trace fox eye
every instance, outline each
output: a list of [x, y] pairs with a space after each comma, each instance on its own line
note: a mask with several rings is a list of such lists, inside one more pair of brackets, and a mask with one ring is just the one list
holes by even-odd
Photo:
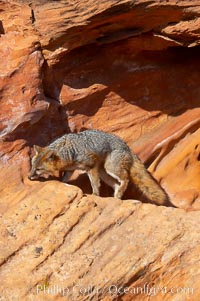
[[51, 161], [56, 160], [57, 156], [53, 153], [52, 154], [51, 153], [47, 159]]

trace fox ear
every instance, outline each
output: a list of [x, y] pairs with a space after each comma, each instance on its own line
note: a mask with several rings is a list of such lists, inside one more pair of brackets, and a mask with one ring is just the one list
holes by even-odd
[[36, 154], [38, 154], [42, 149], [42, 147], [35, 145], [33, 145], [33, 148]]

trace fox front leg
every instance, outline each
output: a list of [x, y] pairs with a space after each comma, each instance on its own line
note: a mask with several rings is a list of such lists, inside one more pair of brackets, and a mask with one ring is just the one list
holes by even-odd
[[97, 166], [96, 166], [92, 168], [87, 171], [88, 177], [89, 177], [92, 188], [93, 194], [99, 196], [100, 180], [98, 168]]
[[72, 173], [71, 171], [65, 171], [60, 174], [60, 178], [63, 183], [66, 183], [69, 179], [71, 177]]

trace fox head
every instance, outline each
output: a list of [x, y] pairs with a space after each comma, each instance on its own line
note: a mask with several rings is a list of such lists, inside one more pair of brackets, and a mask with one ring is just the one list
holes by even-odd
[[48, 175], [58, 175], [58, 171], [59, 171], [62, 164], [62, 163], [55, 151], [52, 150], [47, 147], [44, 147], [44, 148], [34, 145], [34, 149], [35, 153], [31, 161], [31, 169], [30, 174], [28, 178], [31, 180], [36, 179], [45, 174]]

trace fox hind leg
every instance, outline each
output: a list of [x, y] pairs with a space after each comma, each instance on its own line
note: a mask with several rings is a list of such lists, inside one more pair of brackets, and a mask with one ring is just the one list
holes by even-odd
[[114, 151], [106, 160], [104, 167], [106, 171], [110, 176], [116, 180], [117, 180], [115, 185], [114, 186], [114, 197], [121, 199], [128, 185], [129, 181], [129, 172], [131, 161], [129, 163], [129, 158], [121, 158], [120, 154], [116, 153], [115, 155]]
[[124, 193], [125, 192], [129, 182], [129, 178], [128, 177], [123, 179], [123, 180], [114, 174], [109, 173], [111, 174], [109, 175], [111, 175], [117, 179], [118, 179], [119, 183], [120, 184], [116, 184], [115, 187], [114, 193], [114, 197], [121, 199]]
[[114, 190], [115, 190], [115, 186], [118, 185], [118, 181], [108, 174], [102, 166], [99, 171], [100, 173], [100, 177], [103, 182], [109, 186]]

